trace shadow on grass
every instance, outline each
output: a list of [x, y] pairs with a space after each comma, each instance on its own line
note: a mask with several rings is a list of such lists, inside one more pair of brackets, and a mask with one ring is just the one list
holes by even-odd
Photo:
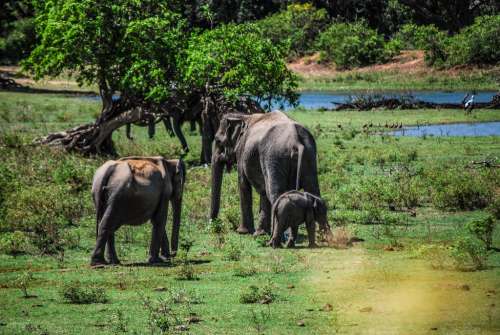
[[[171, 262], [153, 263], [143, 262], [139, 262], [127, 263], [121, 264], [121, 266], [126, 267], [175, 267], [181, 264], [178, 262], [173, 262], [169, 261]], [[206, 264], [212, 262], [209, 260], [187, 260], [186, 263], [189, 264], [197, 265], [202, 264]]]

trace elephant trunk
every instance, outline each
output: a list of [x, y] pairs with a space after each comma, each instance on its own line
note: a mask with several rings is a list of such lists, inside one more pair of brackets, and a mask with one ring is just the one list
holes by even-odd
[[212, 175], [211, 188], [212, 186], [211, 193], [211, 204], [210, 219], [214, 219], [218, 217], [220, 207], [221, 191], [223, 176], [223, 168], [224, 166], [222, 162], [216, 162], [215, 159], [216, 155], [213, 155], [212, 162]]
[[173, 213], [173, 223], [172, 227], [171, 244], [171, 255], [174, 256], [176, 255], [178, 248], [179, 233], [180, 227], [181, 215], [182, 197], [181, 199], [177, 199], [174, 201], [172, 201]]
[[173, 219], [171, 241], [171, 252], [172, 256], [176, 255], [178, 248], [179, 233], [181, 221], [182, 200], [183, 196], [184, 186], [186, 173], [186, 169], [185, 165], [182, 160], [178, 160], [176, 167], [175, 190], [176, 190], [174, 198], [171, 201], [173, 213]]

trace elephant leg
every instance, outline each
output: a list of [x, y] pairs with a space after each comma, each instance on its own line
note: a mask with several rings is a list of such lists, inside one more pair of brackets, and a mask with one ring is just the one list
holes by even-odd
[[189, 152], [189, 148], [181, 128], [181, 121], [179, 117], [174, 117], [173, 122], [173, 129], [176, 135], [181, 143], [183, 149], [185, 153], [188, 153]]
[[306, 222], [306, 226], [308, 237], [309, 244], [309, 248], [313, 248], [317, 247], [317, 244], [315, 242], [316, 224], [313, 220], [312, 222]]
[[167, 233], [166, 229], [165, 228], [165, 232], [162, 237], [160, 243], [160, 256], [164, 258], [166, 260], [168, 260], [170, 257], [169, 245]]
[[190, 120], [190, 132], [192, 133], [196, 132], [196, 121], [194, 120]]
[[120, 262], [117, 256], [116, 250], [115, 247], [115, 233], [113, 232], [109, 234], [109, 235], [106, 246], [106, 255], [108, 260], [110, 264], [116, 264], [114, 265], [120, 264]]
[[132, 140], [133, 140], [133, 137], [131, 135], [131, 125], [132, 124], [128, 123], [126, 125], [126, 135], [127, 139]]
[[211, 126], [210, 121], [211, 120], [203, 120], [203, 125], [201, 137], [202, 137], [202, 151], [201, 164], [208, 164], [211, 162], [212, 154], [212, 142], [214, 137], [214, 133]]
[[239, 177], [240, 206], [242, 215], [242, 224], [238, 227], [237, 232], [241, 234], [250, 234], [254, 232], [254, 228], [252, 206], [252, 191], [251, 186], [249, 182], [245, 177], [240, 174]]
[[254, 235], [259, 235], [270, 234], [271, 232], [271, 204], [265, 194], [261, 194], [260, 197], [260, 210], [259, 225]]
[[148, 135], [149, 139], [153, 139], [155, 134], [155, 122], [154, 117], [151, 117], [148, 121]]
[[284, 230], [284, 225], [279, 222], [279, 220], [276, 220], [272, 233], [272, 237], [268, 244], [269, 245], [273, 248], [281, 248], [281, 237], [283, 236]]
[[162, 119], [164, 126], [166, 130], [169, 135], [169, 137], [174, 137], [175, 135], [173, 130], [172, 125], [170, 118], [171, 117], [166, 116], [164, 117], [162, 117]]
[[152, 219], [152, 232], [150, 248], [149, 252], [149, 256], [148, 263], [158, 263], [163, 261], [159, 256], [160, 249], [163, 243], [163, 252], [168, 249], [168, 238], [166, 235], [166, 231], [165, 227], [167, 218], [168, 204], [167, 202], [162, 200], [155, 214]]
[[294, 225], [290, 227], [290, 236], [288, 241], [287, 242], [287, 248], [294, 248], [295, 246], [295, 242], [297, 241], [298, 233], [298, 225]]
[[105, 261], [104, 255], [106, 244], [112, 231], [111, 227], [111, 207], [108, 207], [104, 213], [99, 223], [97, 230], [96, 246], [95, 247], [91, 257], [91, 266], [107, 264], [106, 259]]

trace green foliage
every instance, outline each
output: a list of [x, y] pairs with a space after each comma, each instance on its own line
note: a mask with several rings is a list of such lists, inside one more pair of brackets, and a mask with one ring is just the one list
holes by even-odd
[[63, 248], [63, 241], [60, 234], [60, 230], [64, 227], [74, 224], [79, 217], [82, 210], [82, 205], [79, 199], [67, 196], [68, 188], [63, 186], [55, 185], [35, 185], [30, 187], [26, 186], [11, 193], [5, 204], [6, 208], [4, 222], [1, 228], [3, 230], [18, 230], [31, 233], [33, 244], [43, 253], [52, 254], [57, 252]]
[[328, 20], [327, 12], [323, 9], [317, 9], [308, 3], [303, 4], [290, 4], [285, 11], [269, 16], [255, 23], [262, 29], [262, 37], [270, 39], [275, 45], [283, 44], [287, 51], [287, 56], [291, 58], [308, 54], [314, 50], [314, 42], [319, 33], [327, 26]]
[[61, 291], [61, 295], [66, 302], [73, 304], [83, 304], [104, 303], [108, 303], [108, 298], [104, 289], [97, 287], [84, 287], [79, 281], [70, 282], [65, 284]]
[[36, 78], [58, 75], [65, 70], [74, 75], [80, 84], [97, 84], [107, 94], [119, 91], [148, 99], [159, 100], [168, 95], [175, 70], [175, 59], [182, 44], [184, 20], [170, 11], [166, 1], [137, 1], [131, 0], [109, 1], [84, 1], [71, 0], [59, 1], [52, 0], [41, 3], [37, 6], [36, 28], [41, 41], [23, 65], [34, 72]]
[[175, 327], [182, 324], [181, 315], [171, 306], [171, 302], [165, 299], [159, 298], [154, 300], [148, 297], [145, 298], [143, 298], [143, 306], [148, 313], [148, 323], [151, 333], [155, 334], [158, 329], [161, 334], [169, 334], [174, 332]]
[[429, 170], [429, 177], [431, 184], [431, 200], [434, 206], [438, 208], [452, 210], [469, 210], [485, 208], [492, 202], [493, 198], [494, 185], [496, 172], [487, 173], [483, 173], [476, 171], [471, 171], [455, 168], [440, 169], [436, 167], [433, 171]]
[[384, 40], [375, 30], [369, 28], [365, 22], [357, 22], [353, 23], [335, 23], [318, 36], [317, 48], [321, 51], [321, 59], [324, 61], [333, 62], [340, 68], [348, 68], [367, 65], [384, 62], [393, 56], [393, 52], [396, 52], [397, 46], [393, 43], [386, 48]]
[[12, 22], [3, 28], [9, 33], [4, 37], [0, 36], [0, 63], [14, 64], [29, 55], [35, 44], [36, 38], [34, 26], [34, 18], [23, 18]]
[[247, 287], [241, 291], [239, 299], [240, 303], [245, 304], [251, 304], [256, 303], [267, 304], [271, 303], [277, 299], [277, 295], [274, 291], [277, 289], [269, 282], [260, 287], [253, 285]]
[[466, 224], [466, 229], [470, 234], [478, 239], [483, 242], [487, 250], [491, 249], [492, 245], [493, 238], [493, 234], [496, 223], [494, 217], [490, 215], [483, 218], [477, 219], [470, 221]]
[[402, 44], [404, 49], [428, 49], [433, 40], [439, 35], [443, 35], [436, 26], [432, 25], [418, 25], [413, 23], [409, 23], [402, 26], [400, 30], [397, 33], [394, 38], [396, 40], [400, 40]]
[[225, 243], [223, 251], [224, 251], [224, 255], [223, 258], [228, 261], [238, 261], [241, 259], [243, 252], [242, 248], [240, 243], [234, 239], [230, 239], [228, 243]]
[[234, 99], [240, 96], [253, 96], [259, 101], [263, 100], [270, 103], [273, 99], [278, 102], [287, 101], [294, 103], [297, 99], [297, 94], [293, 91], [297, 88], [296, 76], [288, 70], [284, 61], [282, 51], [269, 40], [261, 38], [260, 31], [254, 24], [235, 25], [231, 24], [221, 26], [215, 29], [193, 34], [190, 39], [185, 54], [180, 56], [184, 87], [201, 91], [208, 89], [220, 91], [228, 98]]
[[450, 66], [475, 64], [473, 65], [488, 64], [498, 64], [500, 61], [500, 50], [497, 45], [500, 45], [500, 15], [492, 15], [490, 16], [484, 16], [476, 18], [474, 24], [464, 29], [458, 34], [450, 38], [449, 43], [446, 47], [447, 55], [446, 64]]
[[20, 274], [16, 279], [15, 285], [22, 291], [24, 299], [25, 298], [29, 298], [33, 296], [31, 295], [30, 295], [28, 291], [29, 287], [33, 281], [34, 280], [33, 273], [33, 272], [28, 270]]
[[480, 270], [485, 268], [487, 259], [489, 254], [487, 249], [483, 242], [471, 235], [461, 236], [453, 245], [451, 255], [455, 261], [455, 265], [458, 269], [463, 270]]
[[13, 256], [26, 253], [29, 249], [29, 238], [23, 232], [19, 231], [15, 231], [11, 233], [3, 233], [0, 239], [0, 253], [8, 254]]

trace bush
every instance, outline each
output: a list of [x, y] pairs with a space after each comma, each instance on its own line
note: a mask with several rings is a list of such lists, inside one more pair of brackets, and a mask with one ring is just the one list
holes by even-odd
[[487, 217], [470, 221], [466, 224], [466, 228], [469, 233], [484, 243], [487, 250], [491, 249], [492, 246], [493, 234], [495, 226], [495, 221], [492, 215], [487, 216]]
[[29, 239], [24, 233], [19, 231], [16, 231], [12, 233], [4, 233], [0, 238], [0, 252], [3, 253], [15, 256], [16, 255], [23, 254], [27, 252], [29, 247]]
[[455, 266], [460, 270], [480, 270], [486, 268], [486, 263], [488, 256], [488, 252], [485, 245], [481, 241], [476, 238], [472, 236], [462, 236], [454, 243], [453, 248], [451, 254], [455, 262]]
[[431, 175], [431, 200], [434, 206], [441, 209], [456, 210], [468, 210], [481, 209], [486, 207], [493, 201], [494, 184], [493, 180], [494, 176], [476, 171], [461, 170], [456, 168], [448, 168], [450, 169], [438, 170]]
[[70, 283], [67, 283], [63, 288], [61, 292], [62, 297], [69, 303], [76, 304], [106, 303], [108, 300], [105, 290], [103, 288], [91, 287], [83, 287], [80, 282], [74, 282]]
[[318, 35], [326, 26], [328, 22], [327, 12], [323, 9], [317, 9], [310, 4], [292, 4], [288, 6], [286, 11], [281, 12], [265, 18], [256, 23], [262, 30], [263, 37], [268, 38], [276, 45], [284, 44], [288, 50], [287, 54], [291, 57], [302, 56], [314, 50], [314, 41]]
[[241, 259], [242, 253], [242, 249], [240, 243], [234, 240], [230, 240], [229, 243], [225, 243], [223, 251], [224, 251], [223, 259], [229, 261], [238, 261]]
[[321, 53], [321, 60], [329, 62], [332, 61], [340, 68], [348, 68], [367, 65], [384, 62], [391, 58], [395, 52], [396, 45], [391, 45], [387, 50], [383, 37], [374, 30], [369, 28], [365, 22], [357, 22], [353, 23], [337, 23], [332, 25], [318, 36], [317, 47]]
[[8, 33], [5, 38], [0, 38], [0, 63], [4, 63], [15, 64], [25, 57], [27, 57], [35, 45], [36, 37], [34, 23], [34, 18], [24, 18], [13, 22], [7, 27]]
[[409, 23], [402, 26], [398, 33], [395, 35], [394, 39], [401, 41], [403, 49], [428, 49], [429, 45], [434, 38], [441, 33], [437, 27], [433, 25], [417, 25], [413, 23]]
[[273, 292], [275, 288], [270, 284], [272, 283], [268, 283], [261, 288], [254, 285], [251, 285], [245, 289], [240, 293], [240, 303], [247, 304], [257, 303], [266, 304], [273, 302], [278, 296]]
[[476, 18], [474, 24], [464, 29], [458, 34], [451, 38], [447, 47], [447, 65], [452, 66], [473, 64], [477, 65], [484, 64], [497, 64], [500, 60], [500, 15], [493, 15], [489, 16], [484, 16]]

